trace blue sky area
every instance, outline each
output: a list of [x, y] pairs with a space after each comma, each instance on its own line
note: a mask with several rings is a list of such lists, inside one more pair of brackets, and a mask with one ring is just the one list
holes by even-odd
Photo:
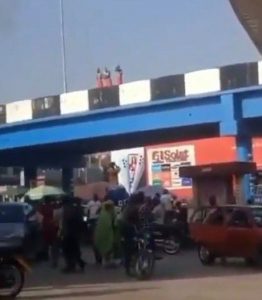
[[[227, 0], [89, 0], [63, 0], [65, 27], [66, 64], [68, 87], [70, 91], [89, 88], [95, 86], [95, 75], [97, 66], [113, 68], [117, 64], [121, 64], [124, 70], [126, 81], [136, 80], [156, 77], [169, 74], [183, 73], [188, 71], [246, 61], [258, 60], [260, 56], [252, 44], [236, 18]], [[63, 81], [60, 24], [60, 11], [59, 0], [0, 0], [0, 103], [62, 93], [63, 89]]]

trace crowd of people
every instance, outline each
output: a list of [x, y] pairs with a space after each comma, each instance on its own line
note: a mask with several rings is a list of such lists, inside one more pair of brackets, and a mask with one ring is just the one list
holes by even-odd
[[64, 263], [63, 272], [73, 272], [78, 268], [82, 271], [84, 271], [86, 264], [81, 255], [81, 242], [86, 235], [89, 235], [95, 262], [98, 266], [113, 267], [122, 264], [129, 264], [135, 234], [135, 228], [141, 228], [149, 224], [157, 227], [171, 222], [174, 218], [182, 224], [187, 224], [187, 210], [183, 203], [174, 198], [166, 189], [162, 194], [155, 194], [154, 197], [147, 197], [141, 192], [130, 196], [125, 206], [120, 208], [116, 206], [110, 197], [110, 193], [103, 199], [99, 199], [96, 194], [85, 206], [81, 199], [64, 196], [60, 198], [46, 197], [39, 202], [31, 216], [38, 222], [41, 229], [42, 242], [38, 254], [43, 259], [49, 259], [53, 268], [60, 266], [60, 258], [63, 257]]

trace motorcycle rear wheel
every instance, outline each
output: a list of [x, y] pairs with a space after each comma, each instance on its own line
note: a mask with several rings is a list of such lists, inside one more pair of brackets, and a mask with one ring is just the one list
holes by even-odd
[[175, 255], [179, 253], [181, 249], [181, 241], [177, 238], [175, 237], [171, 237], [173, 238], [169, 238], [164, 241], [164, 252], [169, 255]]

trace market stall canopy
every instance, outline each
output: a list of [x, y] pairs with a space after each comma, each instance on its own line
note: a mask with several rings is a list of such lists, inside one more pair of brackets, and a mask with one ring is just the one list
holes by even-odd
[[230, 2], [239, 20], [253, 42], [256, 46], [260, 53], [262, 53], [262, 1], [260, 0], [230, 0]]
[[203, 165], [193, 166], [188, 166], [180, 167], [179, 169], [179, 173], [180, 177], [184, 177], [193, 178], [197, 177], [216, 176], [225, 176], [233, 174], [238, 175], [242, 175], [256, 172], [256, 163], [250, 162], [242, 162], [238, 161], [240, 162], [236, 162], [220, 163]]
[[29, 190], [26, 194], [25, 196], [29, 197], [32, 200], [39, 200], [46, 196], [60, 196], [65, 195], [64, 191], [61, 189], [56, 187], [44, 185], [37, 187]]

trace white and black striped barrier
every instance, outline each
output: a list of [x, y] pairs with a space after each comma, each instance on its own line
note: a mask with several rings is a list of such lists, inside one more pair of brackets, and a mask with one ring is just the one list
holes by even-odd
[[144, 80], [126, 83], [116, 86], [77, 91], [60, 95], [41, 97], [34, 99], [23, 100], [0, 105], [0, 124], [21, 122], [29, 120], [69, 114], [127, 105], [133, 105], [146, 102], [164, 100], [169, 98], [173, 98], [211, 93], [239, 88], [256, 86], [262, 84], [262, 62], [252, 62], [227, 66], [199, 71], [183, 74], [167, 76], [149, 80]]

